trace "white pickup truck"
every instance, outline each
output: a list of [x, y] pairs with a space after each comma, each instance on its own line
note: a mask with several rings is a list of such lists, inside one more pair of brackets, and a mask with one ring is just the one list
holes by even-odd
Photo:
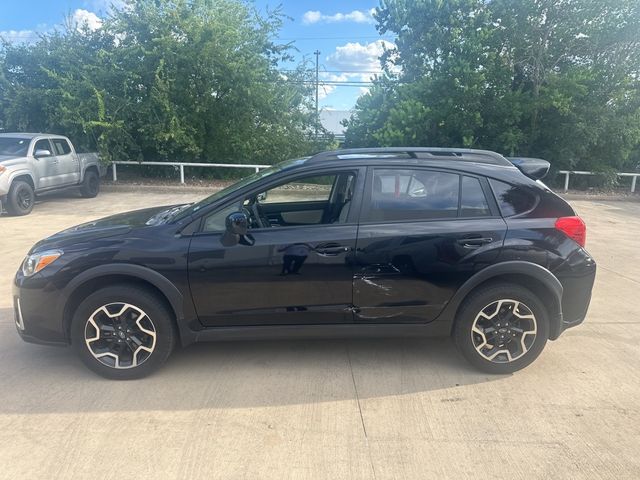
[[1, 133], [0, 138], [0, 201], [10, 215], [26, 215], [32, 211], [36, 194], [57, 189], [78, 186], [83, 197], [92, 198], [99, 193], [101, 173], [105, 171], [100, 166], [97, 153], [77, 154], [71, 142], [64, 136], [45, 134], [17, 133]]

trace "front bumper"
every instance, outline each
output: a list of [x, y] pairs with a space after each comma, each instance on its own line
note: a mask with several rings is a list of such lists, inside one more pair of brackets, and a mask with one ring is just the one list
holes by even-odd
[[0, 174], [0, 199], [5, 200], [10, 188], [10, 184], [8, 172], [3, 172], [5, 173]]
[[22, 339], [27, 342], [32, 343], [51, 345], [68, 345], [69, 341], [64, 328], [62, 311], [60, 309], [60, 293], [53, 284], [49, 282], [43, 277], [37, 278], [39, 274], [27, 279], [19, 273], [15, 277], [12, 290], [14, 317], [16, 328]]

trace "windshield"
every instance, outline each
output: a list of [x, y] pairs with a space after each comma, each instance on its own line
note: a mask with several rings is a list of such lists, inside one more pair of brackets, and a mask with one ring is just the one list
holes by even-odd
[[222, 198], [233, 193], [247, 185], [296, 165], [303, 163], [307, 159], [303, 158], [284, 161], [273, 166], [262, 170], [242, 179], [231, 185], [196, 203], [190, 205], [186, 208], [175, 213], [173, 220], [179, 220], [195, 213]]
[[0, 155], [22, 156], [26, 156], [30, 140], [25, 138], [0, 137]]

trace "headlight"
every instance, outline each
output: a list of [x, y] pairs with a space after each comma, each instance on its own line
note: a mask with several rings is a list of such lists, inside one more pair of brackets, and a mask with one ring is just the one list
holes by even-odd
[[22, 266], [23, 275], [27, 277], [31, 276], [40, 271], [59, 258], [64, 253], [60, 250], [50, 250], [26, 256]]

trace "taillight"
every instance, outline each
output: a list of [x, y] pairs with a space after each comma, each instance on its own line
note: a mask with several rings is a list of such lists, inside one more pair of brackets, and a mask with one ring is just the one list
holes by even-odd
[[577, 216], [571, 216], [569, 217], [562, 217], [557, 219], [555, 223], [555, 228], [560, 231], [561, 231], [570, 238], [577, 242], [580, 246], [584, 247], [586, 242], [586, 226], [583, 220]]

